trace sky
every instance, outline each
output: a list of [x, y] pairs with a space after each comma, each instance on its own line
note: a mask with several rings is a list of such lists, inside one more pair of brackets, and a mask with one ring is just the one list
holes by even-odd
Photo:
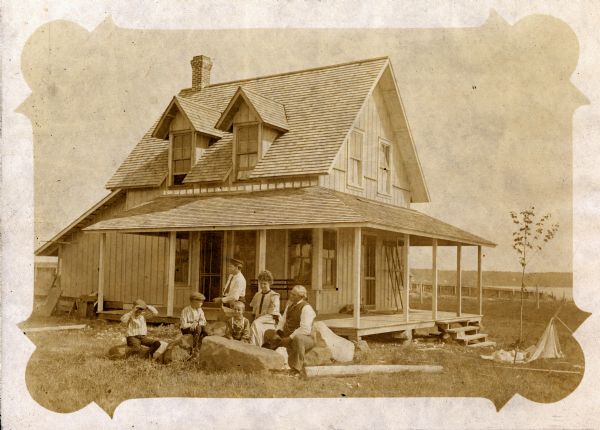
[[[432, 201], [412, 207], [497, 243], [498, 247], [485, 250], [485, 270], [519, 270], [518, 260], [511, 246], [513, 226], [508, 212], [534, 206], [539, 214], [549, 212], [560, 227], [558, 234], [529, 268], [538, 271], [572, 271], [572, 184], [572, 121], [574, 111], [589, 101], [570, 81], [578, 61], [579, 47], [575, 33], [561, 20], [543, 15], [531, 15], [511, 25], [493, 12], [483, 26], [463, 28], [354, 29], [144, 30], [118, 27], [109, 17], [91, 31], [69, 21], [53, 21], [38, 28], [29, 38], [21, 55], [21, 69], [32, 93], [17, 109], [32, 122], [34, 146], [35, 247], [41, 245], [108, 193], [103, 186], [178, 91], [191, 85], [191, 58], [202, 53], [214, 59], [211, 79], [214, 83], [382, 56], [390, 57]], [[454, 249], [441, 250], [441, 268], [454, 268]], [[472, 249], [464, 251], [464, 268], [475, 269], [476, 258]], [[428, 267], [428, 251], [413, 256], [415, 266]]]

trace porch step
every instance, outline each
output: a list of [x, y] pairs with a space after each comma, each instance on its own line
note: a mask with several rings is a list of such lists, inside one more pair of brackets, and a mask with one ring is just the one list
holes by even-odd
[[492, 341], [482, 341], [484, 342], [480, 342], [466, 345], [467, 347], [472, 348], [477, 348], [492, 347], [496, 346], [496, 342]]
[[468, 344], [471, 342], [476, 341], [481, 341], [481, 340], [485, 341], [488, 335], [483, 333], [479, 333], [470, 335], [465, 335], [462, 337], [458, 339]]
[[475, 325], [467, 325], [469, 326], [464, 326], [445, 329], [444, 331], [446, 332], [459, 334], [460, 333], [465, 333], [473, 331], [477, 332], [480, 328], [479, 326]]

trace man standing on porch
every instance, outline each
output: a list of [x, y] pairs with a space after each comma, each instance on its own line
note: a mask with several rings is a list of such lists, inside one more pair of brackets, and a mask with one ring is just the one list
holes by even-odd
[[232, 306], [237, 301], [245, 302], [246, 280], [241, 271], [244, 262], [234, 258], [229, 258], [228, 267], [229, 276], [223, 292], [223, 296], [215, 299], [215, 303], [221, 303], [224, 305]]
[[300, 285], [295, 285], [290, 293], [288, 303], [282, 316], [279, 321], [277, 333], [281, 338], [281, 346], [285, 347], [288, 353], [288, 364], [293, 371], [300, 372], [304, 366], [304, 358], [305, 354], [316, 345], [311, 335], [313, 322], [316, 316], [315, 312], [311, 306], [307, 301], [307, 291], [305, 287]]

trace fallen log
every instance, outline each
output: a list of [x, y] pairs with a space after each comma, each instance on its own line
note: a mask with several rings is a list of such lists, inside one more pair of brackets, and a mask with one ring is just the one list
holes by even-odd
[[413, 372], [436, 373], [440, 373], [443, 371], [443, 367], [438, 365], [346, 365], [344, 366], [308, 366], [304, 368], [305, 373], [307, 378], [325, 376], [351, 376], [376, 373], [392, 373]]
[[76, 325], [54, 326], [43, 327], [31, 328], [25, 328], [21, 330], [25, 333], [39, 332], [50, 331], [69, 330], [78, 329], [83, 329], [87, 327], [86, 323], [80, 325]]
[[560, 373], [577, 374], [581, 374], [583, 373], [579, 371], [559, 370], [549, 369], [529, 368], [525, 367], [507, 366], [491, 366], [495, 368], [506, 369], [524, 370], [531, 371], [543, 372], [552, 373]]

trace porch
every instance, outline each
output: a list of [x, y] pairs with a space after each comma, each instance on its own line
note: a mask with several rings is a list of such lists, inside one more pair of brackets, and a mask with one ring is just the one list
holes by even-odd
[[[166, 306], [166, 316], [175, 317], [177, 307], [184, 306], [191, 291], [201, 291], [209, 301], [221, 293], [226, 282], [225, 261], [232, 256], [244, 261], [244, 274], [250, 286], [259, 270], [270, 269], [275, 278], [306, 285], [309, 295], [309, 301], [318, 313], [331, 314], [350, 304], [354, 306], [353, 322], [343, 322], [339, 329], [353, 327], [362, 333], [365, 319], [358, 311], [361, 305], [377, 310], [394, 309], [401, 313], [394, 316], [404, 328], [411, 324], [432, 324], [437, 320], [437, 262], [438, 246], [456, 250], [457, 295], [455, 316], [462, 317], [461, 266], [463, 247], [475, 247], [477, 262], [478, 315], [482, 315], [482, 247], [495, 244], [421, 213], [409, 209], [371, 202], [355, 197], [316, 188], [221, 196], [162, 198], [112, 219], [99, 222], [84, 230], [100, 234], [98, 257], [98, 292], [100, 313], [104, 300], [118, 300], [129, 303], [139, 296], [154, 305]], [[415, 247], [431, 248], [433, 278], [431, 316], [421, 318], [412, 313], [409, 294], [410, 252]], [[131, 265], [139, 273], [129, 277], [129, 264], [120, 270], [118, 265], [123, 251], [130, 259], [140, 263]], [[155, 247], [135, 246], [135, 237], [161, 242], [156, 248], [164, 250], [155, 255]], [[384, 329], [395, 332], [398, 324], [385, 324], [375, 327], [366, 322], [365, 330]], [[125, 243], [133, 236], [132, 252], [114, 238], [119, 233]], [[124, 294], [123, 289], [134, 283], [138, 286]], [[154, 276], [155, 260], [159, 267], [159, 277]], [[114, 271], [127, 275], [113, 280]], [[246, 299], [251, 300], [253, 288], [246, 293]], [[155, 283], [152, 289], [147, 289], [148, 281]], [[346, 319], [337, 315], [333, 320]]]
[[410, 309], [408, 321], [403, 314], [391, 313], [379, 313], [361, 316], [357, 327], [353, 315], [329, 314], [320, 316], [316, 319], [323, 321], [335, 334], [354, 340], [358, 340], [363, 336], [385, 333], [398, 332], [409, 330], [429, 328], [434, 328], [438, 325], [445, 324], [452, 324], [456, 323], [461, 325], [480, 324], [482, 315], [464, 313], [459, 316], [454, 312], [438, 311], [436, 317], [434, 318], [431, 311], [426, 310]]

